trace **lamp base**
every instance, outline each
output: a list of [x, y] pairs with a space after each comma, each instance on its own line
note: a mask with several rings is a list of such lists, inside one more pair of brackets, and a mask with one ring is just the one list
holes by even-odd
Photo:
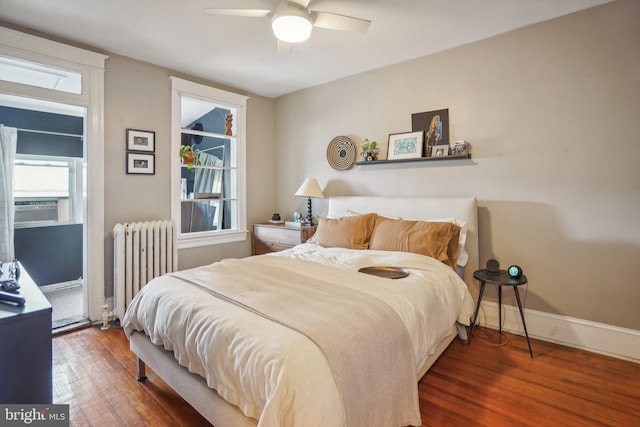
[[308, 202], [307, 200], [308, 208], [308, 218], [309, 226], [313, 226], [312, 209], [312, 204], [311, 197], [308, 197]]

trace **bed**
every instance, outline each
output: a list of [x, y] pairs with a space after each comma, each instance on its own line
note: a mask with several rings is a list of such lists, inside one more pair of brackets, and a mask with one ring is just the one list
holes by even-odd
[[[400, 426], [421, 424], [416, 384], [458, 333], [464, 333], [472, 315], [473, 301], [468, 287], [473, 284], [472, 273], [478, 266], [476, 199], [470, 198], [417, 198], [339, 197], [329, 199], [326, 218], [322, 218], [312, 241], [278, 253], [221, 262], [157, 278], [145, 286], [128, 307], [123, 323], [132, 351], [138, 356], [138, 378], [143, 379], [146, 364], [216, 427], [261, 426]], [[396, 280], [359, 273], [360, 267], [394, 266], [410, 274]], [[428, 239], [430, 247], [422, 248]]]

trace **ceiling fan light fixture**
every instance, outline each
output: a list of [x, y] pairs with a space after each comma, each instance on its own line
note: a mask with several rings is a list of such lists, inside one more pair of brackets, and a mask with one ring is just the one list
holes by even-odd
[[275, 14], [272, 20], [272, 27], [275, 37], [283, 42], [292, 43], [298, 43], [306, 41], [310, 36], [312, 29], [312, 23], [308, 15], [302, 13], [296, 13], [288, 12], [285, 14]]

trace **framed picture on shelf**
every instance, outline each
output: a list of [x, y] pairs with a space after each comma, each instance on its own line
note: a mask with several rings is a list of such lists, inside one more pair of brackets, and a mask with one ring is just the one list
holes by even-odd
[[131, 129], [127, 129], [127, 151], [155, 152], [155, 132], [150, 131], [146, 131]]
[[449, 152], [449, 146], [447, 145], [436, 145], [432, 147], [431, 153], [431, 157], [444, 157], [448, 156]]
[[466, 156], [469, 154], [468, 145], [466, 141], [456, 141], [451, 148], [450, 153], [450, 155], [455, 156]]
[[127, 152], [127, 164], [126, 173], [130, 174], [155, 175], [155, 154], [145, 154], [141, 153]]
[[422, 149], [424, 133], [425, 132], [420, 131], [414, 132], [394, 134], [389, 134], [389, 139], [387, 155], [387, 160], [409, 159], [422, 157]]
[[448, 109], [437, 110], [412, 114], [412, 131], [424, 131], [425, 149], [425, 157], [432, 157], [431, 148], [435, 145], [449, 145], [449, 124]]

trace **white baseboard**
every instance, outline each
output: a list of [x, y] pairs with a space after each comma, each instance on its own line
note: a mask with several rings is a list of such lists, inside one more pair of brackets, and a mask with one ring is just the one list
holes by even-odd
[[[640, 363], [640, 331], [580, 319], [533, 310], [525, 309], [525, 319], [529, 337], [551, 342], [600, 354], [630, 361]], [[503, 305], [503, 326], [503, 330], [524, 336], [524, 330], [517, 306]], [[478, 322], [491, 328], [498, 329], [498, 303], [489, 301], [483, 301], [480, 308]], [[535, 357], [535, 348], [532, 344], [533, 350]]]

